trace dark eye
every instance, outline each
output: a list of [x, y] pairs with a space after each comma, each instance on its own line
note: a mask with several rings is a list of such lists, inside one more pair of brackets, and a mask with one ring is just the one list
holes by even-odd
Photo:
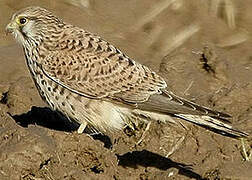
[[27, 22], [26, 18], [20, 18], [19, 22], [21, 23], [19, 24], [25, 24]]

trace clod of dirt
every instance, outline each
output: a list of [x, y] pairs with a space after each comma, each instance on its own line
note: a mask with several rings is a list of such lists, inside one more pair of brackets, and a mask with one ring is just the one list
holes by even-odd
[[7, 105], [9, 108], [9, 112], [11, 115], [22, 114], [25, 112], [28, 112], [32, 106], [37, 104], [34, 104], [34, 99], [38, 101], [36, 102], [41, 102], [38, 104], [42, 105], [42, 101], [38, 95], [34, 85], [30, 78], [26, 77], [22, 77], [20, 78], [10, 86], [7, 96]]
[[7, 100], [8, 92], [6, 92], [2, 94], [0, 98], [0, 103], [5, 104], [7, 103]]
[[5, 104], [7, 103], [7, 96], [9, 88], [9, 84], [1, 84], [0, 82], [0, 103]]

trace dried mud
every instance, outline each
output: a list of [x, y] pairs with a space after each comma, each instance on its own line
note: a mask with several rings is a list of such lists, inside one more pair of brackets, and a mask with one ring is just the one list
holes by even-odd
[[[22, 50], [10, 36], [5, 36], [4, 29], [9, 20], [12, 13], [21, 8], [31, 5], [37, 5], [49, 8], [65, 20], [100, 35], [131, 57], [157, 71], [167, 82], [168, 88], [177, 94], [200, 104], [228, 113], [233, 116], [232, 122], [234, 126], [249, 133], [252, 133], [252, 48], [251, 44], [252, 20], [251, 7], [252, 3], [248, 0], [240, 1], [218, 1], [214, 0], [204, 1], [196, 0], [190, 1], [180, 0], [174, 1], [166, 8], [157, 14], [153, 10], [161, 1], [132, 1], [114, 0], [106, 1], [91, 0], [86, 3], [79, 3], [85, 1], [56, 1], [2, 0], [0, 4], [1, 19], [0, 24], [0, 153], [0, 179], [45, 179], [49, 180], [64, 179], [199, 179], [251, 179], [252, 175], [251, 169], [252, 165], [251, 161], [244, 161], [244, 156], [241, 145], [241, 141], [220, 135], [200, 127], [181, 121], [182, 125], [164, 124], [160, 122], [152, 122], [143, 139], [139, 142], [147, 125], [139, 123], [134, 131], [127, 128], [121, 132], [90, 136], [86, 134], [76, 134], [76, 125], [61, 119], [42, 102], [31, 79], [24, 61]], [[244, 141], [247, 154], [251, 150], [252, 142], [250, 137]], [[226, 2], [230, 8], [225, 10]]]

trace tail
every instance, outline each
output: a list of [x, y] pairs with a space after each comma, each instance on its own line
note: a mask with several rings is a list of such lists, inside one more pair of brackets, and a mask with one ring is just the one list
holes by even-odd
[[230, 115], [210, 109], [187, 100], [176, 95], [169, 91], [164, 90], [161, 94], [157, 94], [153, 95], [145, 102], [141, 104], [138, 104], [138, 108], [142, 110], [154, 112], [161, 114], [167, 114], [190, 122], [195, 124], [206, 128], [217, 133], [228, 136], [237, 137], [245, 137], [249, 135], [244, 132], [235, 129], [231, 126], [229, 121]]
[[174, 116], [184, 120], [188, 121], [192, 123], [203, 127], [219, 134], [226, 136], [237, 138], [242, 137], [246, 137], [250, 135], [246, 133], [233, 128], [232, 126], [215, 118], [208, 116], [197, 115], [181, 114], [174, 114]]

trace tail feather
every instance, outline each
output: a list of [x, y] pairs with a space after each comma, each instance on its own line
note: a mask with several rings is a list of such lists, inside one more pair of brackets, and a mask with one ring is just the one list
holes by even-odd
[[185, 120], [195, 124], [199, 125], [221, 134], [224, 135], [235, 137], [247, 137], [248, 135], [247, 133], [234, 129], [232, 126], [217, 119], [209, 116], [194, 115], [184, 114], [174, 114], [174, 116]]

